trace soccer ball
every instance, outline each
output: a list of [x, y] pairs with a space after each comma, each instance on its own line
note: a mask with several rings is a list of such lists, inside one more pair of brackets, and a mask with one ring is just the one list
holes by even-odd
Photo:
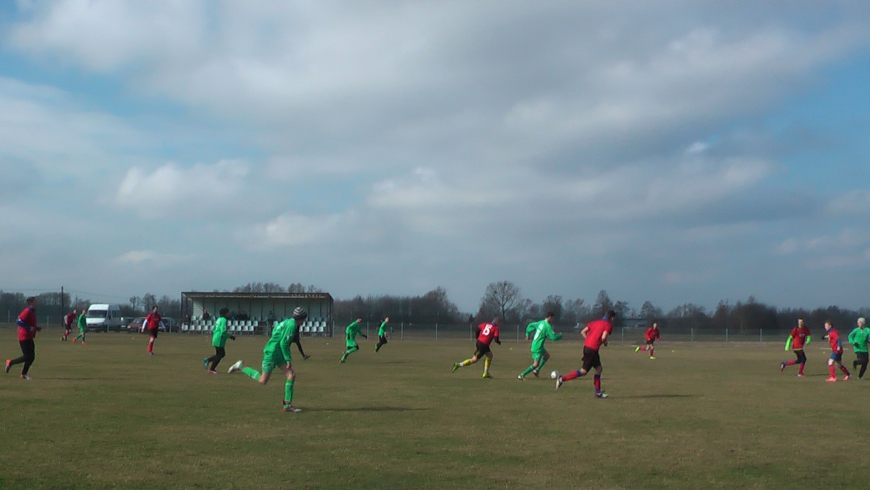
[[550, 374], [551, 379], [555, 379], [559, 378], [560, 374], [559, 372], [554, 370]]

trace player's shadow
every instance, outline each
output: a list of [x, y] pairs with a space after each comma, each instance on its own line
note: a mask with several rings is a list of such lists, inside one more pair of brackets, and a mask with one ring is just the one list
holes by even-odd
[[353, 407], [331, 408], [311, 408], [306, 411], [321, 412], [393, 412], [416, 411], [423, 411], [430, 410], [426, 408], [394, 407], [387, 406], [383, 407]]
[[696, 398], [700, 395], [686, 394], [649, 394], [647, 395], [632, 395], [624, 396], [620, 395], [619, 398], [624, 398], [633, 399], [631, 398], [640, 399], [668, 398]]
[[111, 377], [45, 377], [39, 379], [50, 380], [77, 381], [100, 381], [119, 380], [124, 379], [119, 377], [115, 378]]

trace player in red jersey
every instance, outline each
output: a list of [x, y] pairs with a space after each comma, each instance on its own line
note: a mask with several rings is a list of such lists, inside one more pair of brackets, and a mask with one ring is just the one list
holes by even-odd
[[803, 348], [811, 342], [811, 334], [809, 328], [805, 326], [803, 318], [798, 318], [798, 325], [792, 329], [785, 345], [785, 351], [792, 349], [796, 356], [796, 360], [782, 362], [780, 366], [782, 372], [786, 366], [790, 366], [795, 364], [799, 364], [799, 368], [798, 377], [804, 377], [804, 369], [807, 359]]
[[158, 311], [158, 306], [154, 305], [151, 311], [143, 322], [142, 331], [147, 330], [150, 336], [147, 352], [149, 355], [153, 355], [153, 345], [158, 335], [159, 327], [162, 322], [162, 318]]
[[63, 322], [64, 328], [64, 332], [62, 336], [62, 341], [68, 341], [68, 337], [71, 332], [71, 327], [73, 323], [77, 320], [77, 309], [73, 309], [72, 311], [65, 316]]
[[602, 346], [607, 346], [607, 338], [612, 332], [612, 324], [616, 312], [610, 309], [602, 319], [590, 322], [580, 333], [585, 338], [582, 360], [583, 364], [580, 370], [571, 372], [559, 377], [556, 381], [556, 389], [558, 390], [565, 381], [569, 381], [585, 375], [593, 368], [595, 368], [594, 382], [595, 396], [599, 398], [606, 398], [608, 395], [601, 390], [601, 375], [603, 368], [600, 360], [599, 351]]
[[26, 301], [27, 306], [22, 312], [17, 319], [19, 344], [22, 352], [22, 356], [5, 362], [5, 372], [8, 373], [13, 365], [23, 363], [24, 365], [21, 374], [21, 379], [31, 380], [28, 374], [29, 369], [35, 360], [35, 337], [37, 333], [41, 328], [37, 326], [37, 320], [35, 308], [38, 300], [34, 297], [28, 297]]
[[826, 381], [831, 382], [837, 382], [835, 367], [834, 366], [835, 362], [841, 371], [845, 374], [843, 381], [846, 381], [850, 379], [850, 373], [846, 367], [842, 363], [843, 348], [840, 339], [838, 332], [833, 327], [831, 322], [827, 321], [824, 326], [827, 333], [824, 338], [828, 340], [832, 349], [832, 353], [828, 361], [828, 365], [830, 376]]
[[644, 351], [649, 351], [649, 357], [651, 360], [655, 360], [654, 353], [654, 343], [658, 340], [660, 340], [660, 332], [657, 323], [653, 323], [652, 326], [647, 329], [645, 333], [645, 337], [646, 345], [636, 347], [635, 352]]
[[477, 331], [478, 335], [475, 352], [471, 359], [467, 359], [459, 363], [454, 363], [452, 371], [455, 372], [458, 368], [470, 365], [476, 363], [482, 357], [486, 357], [484, 365], [483, 378], [492, 378], [489, 371], [493, 355], [489, 347], [493, 341], [500, 345], [501, 343], [499, 336], [499, 318], [495, 317], [490, 323], [484, 323], [479, 325]]

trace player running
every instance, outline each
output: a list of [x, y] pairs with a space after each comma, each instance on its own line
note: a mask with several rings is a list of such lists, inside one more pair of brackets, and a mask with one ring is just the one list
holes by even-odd
[[153, 305], [151, 314], [149, 313], [143, 322], [142, 331], [147, 330], [149, 335], [149, 342], [147, 352], [149, 355], [153, 355], [153, 345], [158, 335], [159, 327], [163, 322], [162, 318], [158, 311], [159, 309], [157, 305]]
[[378, 333], [378, 343], [375, 348], [375, 352], [379, 352], [380, 348], [388, 343], [387, 332], [386, 328], [389, 322], [389, 317], [385, 317], [379, 328]]
[[482, 357], [486, 357], [484, 364], [483, 378], [492, 378], [489, 371], [493, 355], [490, 349], [491, 344], [494, 340], [499, 346], [501, 343], [499, 336], [499, 318], [495, 317], [490, 323], [486, 323], [480, 324], [477, 328], [478, 337], [476, 343], [476, 349], [472, 357], [459, 363], [454, 363], [452, 372], [455, 372], [458, 368], [467, 366], [476, 363]]
[[26, 300], [26, 307], [17, 318], [19, 346], [22, 352], [22, 356], [11, 360], [7, 359], [5, 363], [5, 372], [8, 373], [12, 366], [20, 363], [24, 363], [20, 378], [28, 381], [32, 378], [28, 375], [29, 369], [35, 360], [35, 337], [38, 331], [42, 328], [37, 326], [36, 306], [37, 302], [36, 297], [28, 297]]
[[532, 372], [537, 377], [539, 373], [550, 357], [544, 346], [547, 339], [557, 341], [562, 339], [562, 333], [555, 334], [551, 324], [555, 316], [552, 312], [548, 312], [544, 320], [531, 323], [527, 326], [525, 338], [527, 339], [532, 338], [531, 351], [533, 362], [524, 372], [517, 376], [519, 380], [524, 380], [525, 376]]
[[[218, 374], [216, 370], [217, 366], [226, 354], [225, 347], [227, 339], [236, 340], [235, 335], [230, 335], [227, 329], [227, 317], [229, 310], [225, 307], [220, 309], [218, 320], [214, 323], [213, 331], [212, 344], [215, 349], [215, 355], [207, 358], [203, 358], [203, 363], [209, 374]], [[209, 363], [211, 363], [211, 367], [209, 369]]]
[[86, 339], [87, 321], [87, 314], [85, 308], [79, 316], [77, 322], [77, 326], [80, 333], [74, 338], [73, 343], [76, 343], [80, 338], [82, 341], [82, 345], [86, 344], [85, 337]]
[[843, 381], [846, 381], [850, 379], [850, 373], [846, 367], [842, 364], [843, 349], [838, 332], [833, 327], [831, 322], [827, 321], [824, 326], [827, 333], [824, 338], [828, 340], [832, 349], [832, 353], [828, 361], [828, 365], [830, 376], [826, 381], [831, 382], [837, 382], [834, 365], [836, 363], [841, 371], [845, 374]]
[[356, 336], [360, 335], [367, 339], [367, 335], [361, 333], [360, 328], [361, 317], [360, 317], [346, 327], [346, 347], [347, 349], [340, 359], [341, 364], [345, 362], [347, 357], [352, 353], [360, 349], [356, 341]]
[[240, 371], [263, 385], [267, 384], [274, 368], [279, 367], [284, 373], [286, 377], [282, 411], [293, 413], [302, 412], [292, 404], [294, 393], [295, 373], [292, 367], [290, 345], [301, 323], [307, 318], [307, 314], [302, 308], [298, 307], [293, 310], [292, 318], [284, 320], [273, 328], [272, 333], [263, 350], [262, 373], [248, 366], [240, 359], [229, 368], [228, 373]]
[[647, 329], [645, 333], [645, 337], [646, 345], [636, 347], [635, 352], [644, 351], [649, 351], [649, 359], [655, 360], [654, 353], [654, 345], [656, 341], [660, 340], [660, 332], [657, 323], [653, 323], [652, 326]]
[[607, 346], [607, 339], [612, 332], [612, 323], [616, 313], [612, 310], [609, 310], [602, 319], [591, 322], [580, 332], [585, 339], [583, 352], [582, 365], [581, 369], [572, 372], [559, 377], [556, 381], [556, 391], [560, 388], [565, 381], [569, 381], [585, 375], [589, 372], [590, 369], [595, 368], [594, 381], [595, 396], [599, 398], [606, 398], [607, 394], [601, 390], [601, 376], [603, 369], [599, 353], [601, 346]]
[[796, 356], [796, 360], [782, 362], [780, 366], [782, 372], [786, 366], [790, 366], [795, 364], [799, 364], [799, 368], [798, 377], [805, 377], [803, 372], [807, 359], [803, 348], [811, 342], [811, 334], [809, 328], [805, 326], [803, 318], [798, 318], [798, 322], [797, 326], [793, 328], [788, 337], [785, 346], [785, 351], [792, 350]]
[[64, 328], [64, 332], [62, 336], [61, 341], [68, 341], [68, 336], [70, 335], [73, 322], [77, 321], [77, 309], [74, 309], [64, 317], [63, 324]]
[[849, 334], [848, 339], [849, 343], [853, 345], [857, 359], [853, 363], [853, 369], [857, 369], [860, 364], [861, 368], [857, 378], [862, 381], [868, 365], [868, 343], [870, 343], [870, 328], [866, 328], [865, 323], [865, 318], [862, 317], [857, 320], [857, 327]]

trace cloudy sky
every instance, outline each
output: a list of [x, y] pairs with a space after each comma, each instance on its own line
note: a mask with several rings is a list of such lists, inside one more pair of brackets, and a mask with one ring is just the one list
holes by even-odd
[[68, 290], [94, 300], [122, 302], [146, 292], [175, 297], [183, 290], [224, 290], [250, 282], [314, 284], [340, 298], [372, 294], [418, 295], [442, 285], [463, 311], [474, 311], [488, 283], [510, 279], [535, 302], [550, 294], [593, 301], [601, 289], [637, 308], [646, 300], [666, 310], [689, 301], [712, 309], [720, 300], [756, 299], [779, 307], [870, 306], [870, 4], [863, 2], [546, 1], [360, 2], [18, 0], [0, 6], [0, 290]]

